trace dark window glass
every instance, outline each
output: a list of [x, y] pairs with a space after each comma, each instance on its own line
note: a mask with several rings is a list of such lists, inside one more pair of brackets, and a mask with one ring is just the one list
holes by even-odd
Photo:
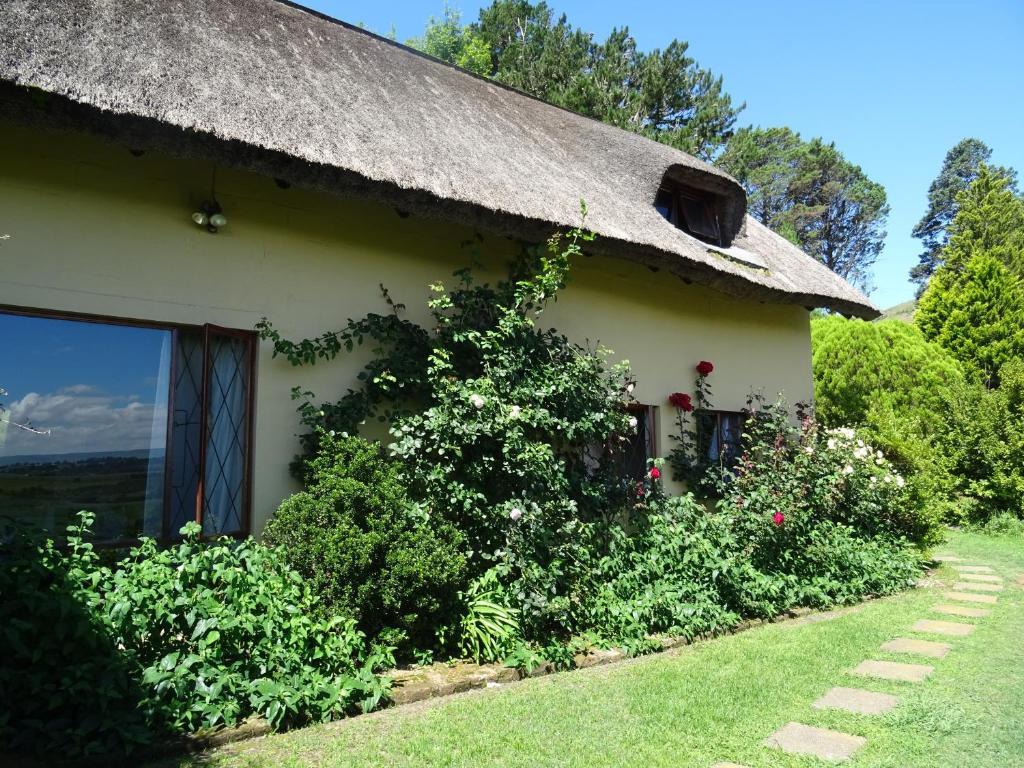
[[718, 223], [711, 205], [704, 199], [698, 199], [680, 195], [679, 202], [686, 228], [691, 234], [720, 245], [720, 235]]
[[635, 431], [630, 437], [624, 458], [624, 476], [638, 480], [643, 479], [648, 471], [648, 460], [654, 457], [655, 453], [654, 422], [654, 408], [650, 406], [638, 405], [629, 407], [629, 414], [637, 420], [637, 426]]
[[247, 523], [250, 454], [249, 411], [252, 383], [253, 334], [210, 327], [171, 329], [25, 316], [0, 313], [0, 331], [5, 343], [5, 357], [16, 364], [0, 367], [0, 387], [7, 390], [0, 408], [0, 515], [60, 534], [80, 509], [96, 514], [95, 534], [100, 541], [124, 541], [146, 536], [172, 540], [187, 521], [200, 520], [207, 535], [243, 533]]
[[4, 343], [0, 386], [7, 390], [0, 425], [0, 514], [60, 534], [82, 509], [96, 513], [96, 534], [100, 539], [112, 540], [161, 535], [172, 333], [167, 330], [0, 314], [0, 334]]
[[741, 440], [744, 415], [738, 412], [714, 411], [707, 411], [700, 414], [700, 438], [709, 463], [732, 468], [741, 456]]
[[713, 195], [688, 188], [677, 188], [673, 189], [661, 188], [655, 197], [655, 208], [665, 219], [684, 231], [702, 240], [717, 245], [723, 245]]
[[657, 192], [655, 203], [655, 209], [667, 220], [674, 221], [675, 217], [675, 206], [674, 195], [668, 190], [662, 189]]

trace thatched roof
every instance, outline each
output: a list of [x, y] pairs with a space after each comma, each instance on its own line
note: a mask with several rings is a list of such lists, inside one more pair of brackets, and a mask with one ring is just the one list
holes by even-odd
[[[442, 217], [528, 239], [543, 237], [553, 228], [578, 225], [581, 197], [589, 207], [588, 227], [599, 235], [592, 249], [654, 266], [734, 295], [774, 302], [821, 306], [870, 318], [878, 313], [865, 296], [800, 250], [745, 215], [745, 196], [739, 184], [721, 171], [673, 148], [573, 113], [437, 61], [395, 43], [292, 4], [270, 0], [4, 0], [0, 14], [0, 115], [16, 120], [97, 133], [140, 149], [157, 149], [257, 171], [307, 187], [377, 198], [411, 213]], [[724, 228], [735, 235], [730, 249], [714, 249], [671, 225], [654, 210], [653, 199], [666, 174], [722, 196]]]

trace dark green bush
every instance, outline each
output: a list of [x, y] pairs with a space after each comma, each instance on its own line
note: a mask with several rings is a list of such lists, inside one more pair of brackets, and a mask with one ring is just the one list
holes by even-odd
[[150, 727], [138, 705], [144, 697], [138, 674], [121, 655], [100, 604], [107, 579], [90, 544], [83, 542], [81, 528], [68, 529], [68, 549], [61, 549], [40, 534], [18, 527], [5, 530], [0, 551], [0, 708], [0, 735], [5, 751], [76, 755], [125, 753], [164, 734], [159, 726]]
[[316, 597], [319, 615], [351, 617], [369, 637], [397, 645], [403, 655], [435, 646], [435, 629], [456, 619], [459, 606], [457, 592], [465, 586], [466, 566], [460, 534], [449, 524], [416, 511], [399, 479], [397, 463], [384, 457], [378, 445], [357, 437], [324, 433], [319, 440], [319, 452], [308, 464], [308, 488], [284, 501], [264, 530], [264, 542], [276, 548], [289, 566], [301, 574]]
[[950, 460], [958, 491], [965, 499], [962, 522], [979, 524], [992, 517], [1005, 513], [1024, 519], [1024, 361], [1015, 360], [1003, 366], [999, 374], [1000, 384], [998, 389], [988, 390], [979, 385], [967, 385], [952, 393], [944, 410], [949, 422], [942, 443], [942, 449]]
[[84, 537], [90, 533], [93, 516], [80, 512], [81, 525], [69, 529], [66, 550], [18, 532], [5, 538], [0, 575], [3, 665], [0, 669], [4, 705], [0, 713], [0, 738], [17, 750], [70, 755], [123, 753], [168, 735], [235, 724], [251, 715], [264, 715], [274, 727], [330, 718], [361, 709], [372, 709], [387, 692], [374, 670], [389, 659], [366, 654], [363, 639], [351, 620], [322, 621], [311, 617], [313, 601], [301, 579], [273, 550], [252, 541], [200, 542], [198, 525], [190, 522], [179, 545], [162, 551], [148, 539], [112, 568], [104, 567]]

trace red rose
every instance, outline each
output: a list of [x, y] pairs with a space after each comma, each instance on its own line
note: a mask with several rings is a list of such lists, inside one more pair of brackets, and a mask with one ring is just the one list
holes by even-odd
[[781, 525], [784, 521], [784, 515], [778, 511], [773, 514], [772, 519], [775, 525]]
[[705, 377], [712, 373], [714, 369], [713, 363], [706, 361], [701, 361], [696, 367], [697, 371], [701, 377]]
[[658, 480], [661, 476], [661, 472], [657, 467], [653, 467], [650, 471], [649, 475], [652, 480]]
[[636, 493], [637, 498], [643, 498], [645, 491], [644, 484], [641, 482], [637, 482]]
[[678, 392], [670, 395], [668, 399], [671, 405], [682, 411], [689, 412], [693, 411], [693, 406], [690, 394], [687, 394]]

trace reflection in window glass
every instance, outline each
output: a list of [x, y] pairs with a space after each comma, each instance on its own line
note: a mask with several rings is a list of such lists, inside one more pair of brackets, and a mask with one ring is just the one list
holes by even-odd
[[[161, 535], [164, 503], [164, 476], [172, 347], [172, 333], [166, 330], [13, 315], [0, 313], [0, 386], [7, 391], [0, 416], [0, 514], [59, 534], [80, 509], [95, 512], [97, 539], [112, 540]], [[29, 423], [42, 434], [22, 428]]]

